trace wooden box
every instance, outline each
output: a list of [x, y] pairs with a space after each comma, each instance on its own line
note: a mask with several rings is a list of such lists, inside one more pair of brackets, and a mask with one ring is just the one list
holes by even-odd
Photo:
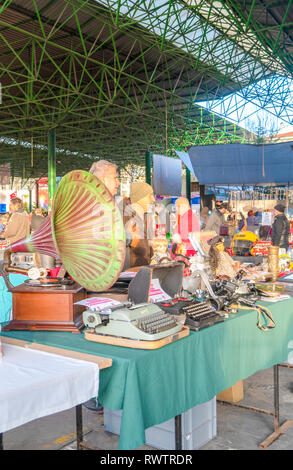
[[57, 287], [33, 287], [24, 283], [10, 290], [13, 300], [13, 318], [9, 324], [3, 330], [34, 330], [57, 331], [70, 331], [78, 334], [84, 326], [82, 319], [82, 313], [85, 307], [73, 304], [86, 298], [86, 290], [77, 284], [71, 286]]

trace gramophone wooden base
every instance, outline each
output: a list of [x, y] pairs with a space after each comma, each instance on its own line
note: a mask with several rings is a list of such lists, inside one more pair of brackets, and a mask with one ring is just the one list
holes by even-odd
[[31, 287], [26, 284], [22, 284], [11, 289], [13, 300], [13, 320], [2, 330], [32, 330], [55, 331], [70, 331], [74, 333], [80, 333], [84, 326], [82, 319], [83, 306], [74, 305], [74, 303], [86, 298], [86, 290], [76, 284], [62, 288], [44, 287]]

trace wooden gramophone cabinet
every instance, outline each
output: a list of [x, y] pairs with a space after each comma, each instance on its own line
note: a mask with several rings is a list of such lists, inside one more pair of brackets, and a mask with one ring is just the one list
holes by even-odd
[[80, 305], [73, 305], [77, 302], [86, 298], [86, 290], [76, 283], [70, 286], [54, 287], [33, 287], [24, 283], [9, 290], [12, 294], [13, 304], [13, 318], [7, 326], [2, 330], [33, 330], [56, 331], [70, 331], [74, 333], [80, 333], [84, 326], [82, 320], [82, 313], [85, 308]]

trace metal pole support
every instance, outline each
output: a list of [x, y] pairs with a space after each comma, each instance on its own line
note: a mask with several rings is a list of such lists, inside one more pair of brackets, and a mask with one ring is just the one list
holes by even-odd
[[182, 450], [182, 415], [178, 415], [174, 417], [175, 421], [175, 450]]
[[189, 169], [187, 167], [186, 169], [186, 197], [189, 201], [190, 203], [191, 197], [191, 174]]
[[51, 128], [48, 132], [48, 181], [49, 203], [49, 209], [51, 209], [53, 198], [55, 192], [56, 186], [56, 130]]
[[81, 444], [83, 440], [82, 420], [82, 405], [77, 405], [76, 408], [76, 427], [77, 445], [77, 450], [81, 450]]
[[147, 151], [145, 155], [145, 169], [146, 183], [150, 184], [150, 185], [152, 184], [151, 171], [151, 159], [152, 155], [151, 152]]

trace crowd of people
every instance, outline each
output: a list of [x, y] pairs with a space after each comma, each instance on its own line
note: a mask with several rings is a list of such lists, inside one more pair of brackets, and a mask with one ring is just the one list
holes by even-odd
[[[153, 256], [153, 245], [152, 241], [156, 238], [166, 238], [172, 244], [171, 255], [173, 259], [180, 255], [190, 258], [196, 253], [188, 237], [188, 233], [201, 231], [214, 232], [218, 238], [214, 237], [211, 243], [210, 251], [215, 270], [220, 269], [216, 266], [223, 261], [227, 261], [221, 253], [225, 252], [222, 235], [222, 230], [228, 220], [233, 221], [237, 230], [257, 230], [261, 227], [258, 216], [253, 210], [249, 210], [246, 219], [242, 214], [231, 210], [227, 203], [218, 201], [214, 210], [210, 213], [208, 207], [203, 207], [199, 218], [192, 210], [188, 199], [184, 197], [178, 197], [174, 205], [164, 203], [164, 201], [156, 200], [152, 186], [144, 182], [132, 182], [129, 197], [121, 197], [116, 199], [116, 205], [122, 216], [126, 237], [126, 256], [124, 269], [150, 264]], [[42, 208], [36, 208], [30, 215], [25, 211], [21, 199], [17, 197], [10, 201], [9, 213], [2, 215], [0, 221], [0, 238], [11, 244], [25, 237], [39, 228], [46, 218]], [[105, 160], [100, 160], [93, 163], [89, 171], [102, 181], [112, 196], [116, 197], [120, 183], [116, 164]], [[271, 228], [270, 236], [273, 244], [288, 251], [289, 243], [290, 223], [284, 213], [285, 209], [281, 204], [277, 204], [274, 209], [275, 218]], [[235, 269], [232, 265], [227, 268]]]
[[288, 219], [285, 214], [285, 206], [279, 203], [275, 205], [272, 211], [274, 216], [274, 220], [271, 226], [265, 226], [261, 225], [260, 212], [249, 209], [247, 212], [247, 217], [244, 217], [242, 212], [237, 213], [229, 208], [228, 203], [222, 202], [218, 202], [214, 211], [213, 210], [209, 216], [209, 210], [207, 207], [203, 207], [200, 215], [201, 221], [201, 229], [204, 231], [213, 231], [218, 235], [222, 235], [221, 230], [227, 221], [234, 219], [235, 223], [235, 232], [246, 231], [256, 233], [260, 239], [271, 239], [273, 246], [278, 246], [282, 249], [287, 251], [289, 247], [290, 224]]

